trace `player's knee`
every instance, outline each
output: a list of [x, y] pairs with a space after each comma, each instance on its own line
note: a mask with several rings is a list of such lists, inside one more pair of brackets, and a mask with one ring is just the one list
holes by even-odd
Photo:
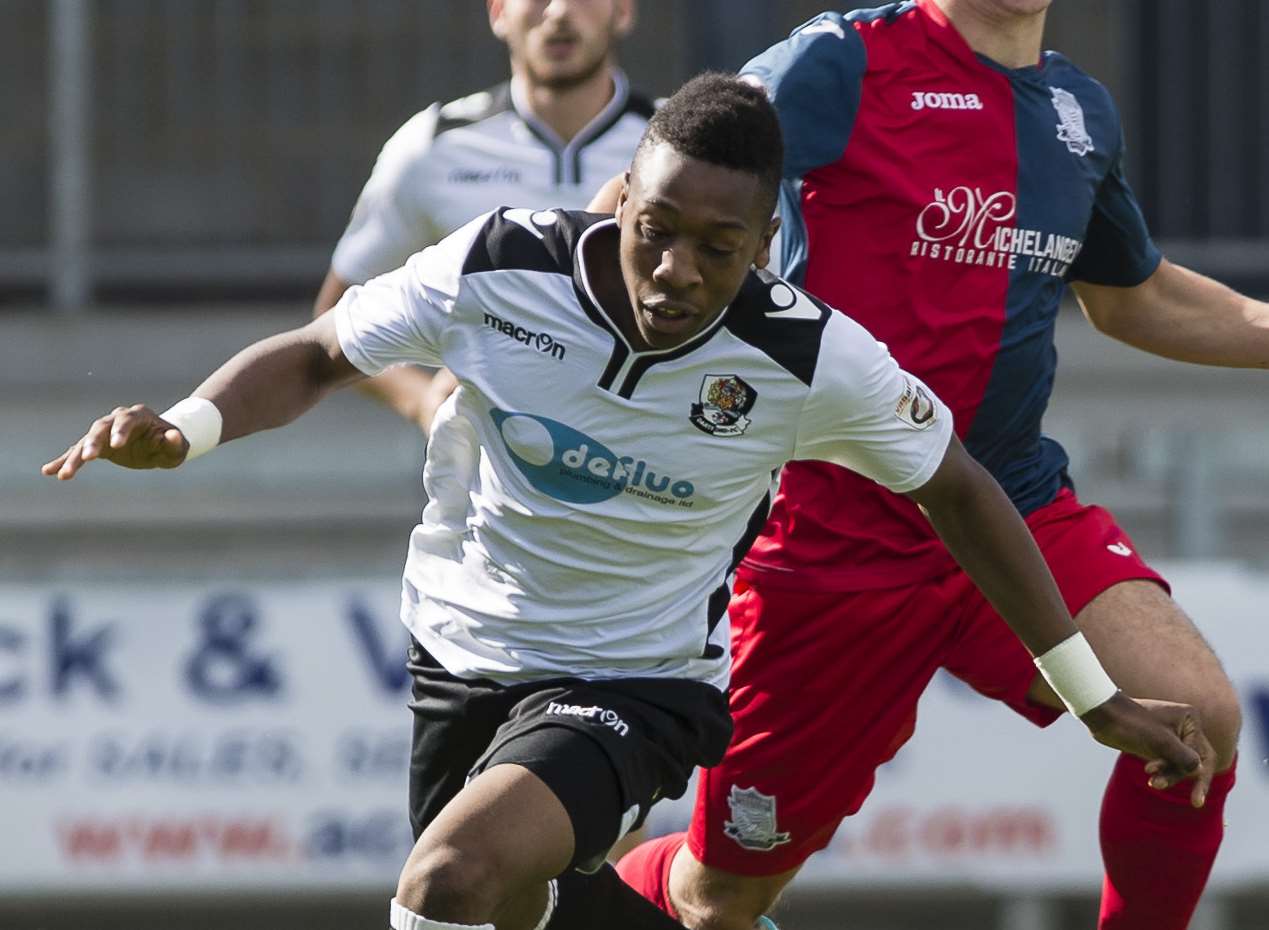
[[1203, 697], [1196, 702], [1205, 731], [1216, 752], [1218, 770], [1225, 770], [1232, 762], [1236, 751], [1242, 724], [1242, 715], [1236, 688], [1224, 674], [1219, 673], [1206, 682]]
[[498, 868], [486, 857], [448, 845], [442, 845], [414, 853], [401, 872], [396, 897], [403, 907], [439, 920], [467, 922], [491, 910], [490, 904], [500, 901], [503, 895], [498, 880]]
[[790, 876], [746, 876], [711, 868], [688, 856], [671, 873], [671, 898], [685, 925], [713, 930], [751, 930], [758, 918], [772, 910]]

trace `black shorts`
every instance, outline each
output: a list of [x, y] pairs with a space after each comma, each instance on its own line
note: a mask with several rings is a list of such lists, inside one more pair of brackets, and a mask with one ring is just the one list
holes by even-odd
[[521, 764], [543, 780], [563, 804], [573, 825], [575, 845], [572, 867], [588, 871], [598, 868], [616, 839], [642, 823], [653, 802], [682, 796], [694, 767], [717, 764], [730, 741], [731, 725], [725, 694], [705, 683], [678, 679], [636, 678], [596, 681], [562, 678], [512, 685], [453, 676], [416, 642], [411, 643], [408, 666], [413, 682], [414, 725], [410, 777], [410, 819], [416, 838], [471, 777], [499, 763]]

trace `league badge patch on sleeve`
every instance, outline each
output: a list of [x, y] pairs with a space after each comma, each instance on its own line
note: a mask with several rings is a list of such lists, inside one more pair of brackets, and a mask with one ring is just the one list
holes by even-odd
[[895, 408], [895, 416], [913, 429], [922, 430], [926, 429], [936, 421], [937, 405], [921, 384], [914, 383], [912, 379], [905, 377], [903, 392]]
[[743, 434], [752, 421], [746, 415], [753, 407], [756, 400], [756, 391], [736, 374], [726, 375], [706, 375], [703, 380], [698, 403], [692, 403], [690, 410], [690, 420], [694, 426], [708, 434], [723, 437], [731, 437]]

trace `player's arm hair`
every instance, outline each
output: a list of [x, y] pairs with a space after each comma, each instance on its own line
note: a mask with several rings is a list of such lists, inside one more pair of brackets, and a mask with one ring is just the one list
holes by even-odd
[[939, 467], [927, 483], [906, 495], [920, 505], [947, 548], [1032, 654], [1039, 655], [1078, 632], [1035, 541], [1015, 506], [990, 474], [971, 457], [954, 435]]
[[365, 377], [344, 355], [337, 336], [334, 316], [326, 313], [306, 326], [261, 340], [241, 351], [210, 376], [194, 391], [194, 395], [214, 402], [222, 417], [221, 442], [287, 424], [316, 404], [327, 392]]
[[1072, 286], [1089, 321], [1102, 333], [1150, 353], [1180, 361], [1228, 367], [1269, 368], [1269, 304], [1249, 298], [1216, 281], [1165, 259], [1148, 279], [1135, 287], [1117, 287], [1076, 282]]
[[624, 172], [608, 180], [596, 193], [586, 208], [586, 212], [611, 214], [615, 212], [620, 192], [626, 176]]
[[[410, 365], [395, 367], [359, 384], [358, 389], [391, 409], [406, 420], [419, 426], [427, 434], [436, 410], [449, 394], [445, 387], [453, 384], [452, 376], [436, 379], [437, 372]], [[330, 268], [324, 280], [312, 307], [314, 319], [320, 318], [336, 305], [351, 285]]]

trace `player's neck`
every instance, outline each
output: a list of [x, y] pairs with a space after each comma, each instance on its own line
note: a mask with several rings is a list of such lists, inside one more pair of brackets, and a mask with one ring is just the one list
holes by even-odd
[[972, 50], [1008, 68], [1018, 68], [1036, 65], [1040, 59], [1046, 10], [1025, 14], [1004, 12], [990, 0], [934, 0]]
[[523, 73], [514, 74], [512, 78], [520, 98], [534, 117], [550, 128], [567, 143], [596, 117], [612, 99], [615, 89], [611, 68], [605, 67], [579, 83], [563, 88], [537, 83]]
[[637, 351], [650, 351], [657, 347], [647, 343], [635, 320], [635, 312], [622, 270], [621, 251], [621, 230], [616, 226], [602, 230], [596, 230], [597, 235], [589, 236], [581, 253], [581, 260], [600, 312], [620, 331], [630, 349]]
[[653, 349], [644, 339], [638, 329], [630, 296], [621, 268], [620, 259], [620, 230], [616, 227], [608, 229], [597, 230], [598, 235], [593, 235], [588, 238], [581, 256], [593, 294], [603, 315], [616, 326], [631, 348], [638, 353]]

